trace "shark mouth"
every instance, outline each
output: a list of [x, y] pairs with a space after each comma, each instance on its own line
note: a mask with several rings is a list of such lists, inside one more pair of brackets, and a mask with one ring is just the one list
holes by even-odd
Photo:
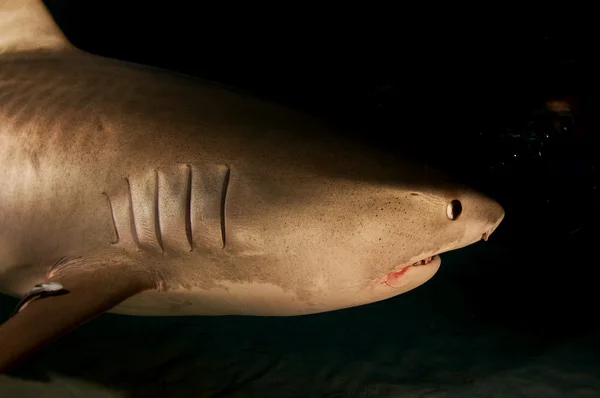
[[402, 266], [384, 276], [378, 280], [377, 279], [376, 285], [386, 285], [390, 287], [397, 287], [402, 284], [401, 279], [402, 277], [410, 268], [415, 267], [424, 266], [431, 263], [437, 256], [433, 255], [413, 263], [409, 265]]
[[429, 256], [431, 257], [428, 257], [412, 264], [409, 266], [414, 266], [425, 265], [429, 263], [433, 260], [434, 256]]

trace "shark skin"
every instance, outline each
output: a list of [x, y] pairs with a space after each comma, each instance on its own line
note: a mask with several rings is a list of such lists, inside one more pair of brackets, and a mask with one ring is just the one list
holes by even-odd
[[383, 153], [339, 138], [338, 128], [313, 116], [252, 97], [232, 89], [181, 74], [86, 53], [70, 45], [39, 0], [0, 0], [0, 273], [0, 291], [24, 299], [24, 304], [0, 328], [0, 372], [91, 318], [106, 311], [134, 315], [229, 315], [286, 316], [310, 314], [368, 304], [404, 293], [427, 282], [440, 267], [440, 254], [488, 239], [504, 218], [504, 210], [496, 201], [410, 159]]

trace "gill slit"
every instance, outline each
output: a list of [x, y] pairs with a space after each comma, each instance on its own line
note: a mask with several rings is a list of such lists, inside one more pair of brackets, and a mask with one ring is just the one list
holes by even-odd
[[140, 247], [139, 240], [136, 227], [134, 209], [132, 194], [131, 186], [130, 182], [129, 177], [125, 177], [127, 183], [129, 196], [129, 205], [130, 203], [129, 210], [130, 226], [132, 234], [133, 239], [139, 251], [143, 249]]
[[154, 207], [154, 223], [156, 239], [159, 246], [162, 254], [164, 254], [164, 250], [162, 238], [160, 218], [159, 199], [159, 178], [158, 171], [154, 169], [155, 175], [155, 184]]
[[110, 197], [106, 192], [102, 192], [102, 193], [107, 199], [111, 214], [111, 218], [113, 225], [113, 226], [115, 233], [115, 240], [110, 244], [116, 244], [119, 242], [120, 238], [119, 233], [116, 222], [114, 211], [112, 204], [111, 198]]
[[190, 252], [193, 251], [194, 246], [193, 243], [192, 224], [191, 219], [191, 203], [192, 197], [191, 199], [192, 191], [192, 165], [187, 165], [188, 169], [187, 182], [186, 192], [185, 213], [185, 227], [187, 239], [190, 246]]
[[223, 183], [221, 203], [220, 210], [221, 228], [222, 246], [223, 250], [226, 246], [227, 241], [226, 228], [226, 203], [227, 195], [230, 179], [231, 170], [230, 167], [226, 166], [227, 168], [224, 179]]

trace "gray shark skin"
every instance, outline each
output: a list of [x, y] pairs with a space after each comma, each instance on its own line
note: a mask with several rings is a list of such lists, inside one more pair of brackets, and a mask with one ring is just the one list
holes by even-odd
[[[416, 163], [337, 139], [336, 128], [317, 118], [261, 100], [212, 83], [166, 71], [85, 53], [71, 46], [49, 16], [41, 1], [0, 0], [0, 291], [27, 299], [27, 305], [0, 327], [0, 371], [87, 320], [106, 311], [135, 315], [228, 315], [286, 316], [316, 313], [367, 304], [404, 293], [428, 281], [441, 266], [439, 254], [487, 239], [503, 220], [504, 210], [493, 200]], [[35, 285], [63, 287], [62, 294], [28, 294]]]

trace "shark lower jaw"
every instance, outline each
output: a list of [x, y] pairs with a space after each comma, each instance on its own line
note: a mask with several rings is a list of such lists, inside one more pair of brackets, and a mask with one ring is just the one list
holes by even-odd
[[432, 255], [414, 263], [406, 265], [402, 265], [398, 267], [393, 271], [384, 276], [378, 281], [377, 285], [382, 285], [390, 287], [400, 287], [405, 285], [407, 281], [407, 274], [413, 269], [422, 269], [432, 267], [438, 268], [442, 259], [437, 255]]

